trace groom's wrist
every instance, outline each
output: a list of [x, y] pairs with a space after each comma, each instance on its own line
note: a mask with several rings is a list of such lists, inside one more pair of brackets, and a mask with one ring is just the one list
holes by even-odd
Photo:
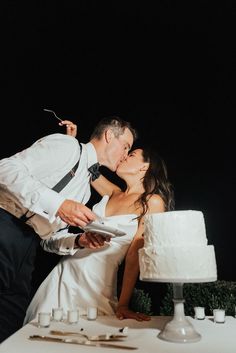
[[83, 234], [84, 233], [80, 233], [76, 236], [75, 241], [75, 248], [82, 249], [85, 247], [83, 246], [81, 246], [80, 243], [80, 239]]

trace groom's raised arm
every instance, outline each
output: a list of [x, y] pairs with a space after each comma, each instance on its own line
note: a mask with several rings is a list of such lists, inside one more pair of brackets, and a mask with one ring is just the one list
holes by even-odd
[[113, 193], [119, 191], [121, 191], [120, 187], [110, 181], [105, 177], [102, 175], [100, 175], [95, 181], [91, 182], [92, 187], [102, 196], [107, 195], [112, 196]]

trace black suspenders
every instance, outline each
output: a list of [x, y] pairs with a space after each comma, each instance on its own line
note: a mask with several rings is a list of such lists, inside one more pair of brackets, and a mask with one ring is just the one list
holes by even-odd
[[[59, 193], [70, 181], [74, 176], [77, 169], [78, 168], [82, 152], [82, 146], [79, 142], [80, 150], [80, 157], [79, 159], [72, 169], [51, 189]], [[20, 219], [24, 222], [28, 221], [29, 219], [35, 215], [35, 213], [28, 217], [27, 216], [28, 211], [27, 209], [26, 213], [21, 216]]]

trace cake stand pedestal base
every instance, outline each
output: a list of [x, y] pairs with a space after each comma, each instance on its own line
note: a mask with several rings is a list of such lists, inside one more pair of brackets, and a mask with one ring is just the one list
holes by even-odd
[[166, 341], [180, 343], [187, 343], [196, 342], [201, 339], [201, 335], [194, 329], [193, 325], [189, 322], [185, 316], [184, 309], [184, 300], [182, 296], [182, 289], [183, 283], [173, 283], [174, 295], [174, 300], [173, 298], [174, 306], [174, 315], [172, 320], [166, 324], [163, 330], [158, 334], [158, 338]]

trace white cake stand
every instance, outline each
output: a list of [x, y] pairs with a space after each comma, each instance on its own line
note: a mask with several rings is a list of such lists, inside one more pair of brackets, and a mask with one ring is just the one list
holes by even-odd
[[[201, 339], [201, 335], [196, 331], [194, 327], [186, 317], [184, 310], [184, 303], [185, 301], [183, 297], [183, 282], [173, 282], [173, 292], [174, 314], [172, 320], [167, 323], [163, 329], [158, 335], [158, 338], [166, 341], [178, 343], [190, 343], [199, 341]], [[187, 281], [192, 283], [199, 282], [209, 282], [217, 280], [212, 278], [210, 279], [203, 279]], [[167, 280], [159, 280], [144, 278], [139, 278], [143, 281], [156, 282], [170, 282]]]
[[185, 316], [184, 307], [184, 303], [185, 301], [183, 297], [183, 283], [173, 283], [173, 292], [174, 314], [173, 319], [165, 325], [164, 329], [158, 334], [158, 337], [163, 340], [180, 343], [196, 342], [201, 339], [201, 335], [196, 331], [194, 327]]

